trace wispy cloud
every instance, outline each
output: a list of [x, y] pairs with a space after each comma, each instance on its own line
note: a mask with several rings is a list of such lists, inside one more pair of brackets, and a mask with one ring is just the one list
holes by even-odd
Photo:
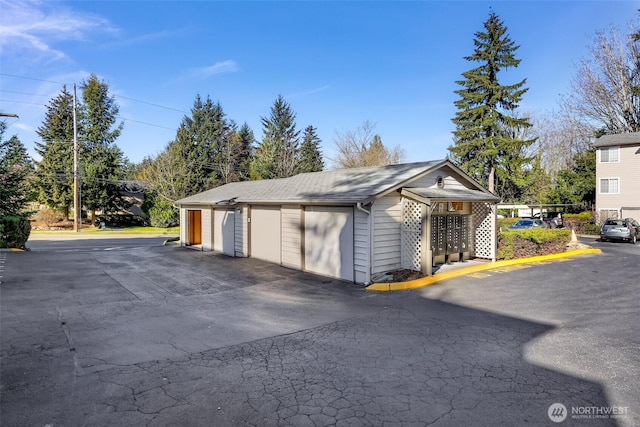
[[330, 88], [330, 85], [325, 85], [323, 86], [311, 89], [305, 91], [297, 92], [285, 95], [284, 97], [288, 99], [293, 98], [300, 97], [304, 96], [321, 92], [326, 90]]
[[34, 0], [16, 1], [0, 0], [0, 8], [3, 12], [0, 16], [0, 47], [3, 52], [3, 56], [9, 54], [33, 57], [48, 61], [61, 59], [67, 57], [64, 52], [54, 47], [55, 42], [70, 40], [85, 40], [93, 31], [110, 32], [117, 32], [107, 19], [95, 15], [72, 10], [56, 2], [45, 2]]
[[232, 60], [225, 60], [227, 61], [218, 62], [210, 66], [193, 69], [189, 74], [190, 77], [205, 79], [215, 75], [220, 74], [234, 72], [238, 70], [238, 66], [236, 62]]
[[109, 42], [104, 44], [103, 47], [110, 48], [128, 46], [147, 43], [174, 38], [193, 32], [191, 29], [178, 29], [176, 30], [168, 30], [144, 34], [136, 36], [124, 38], [120, 40]]
[[23, 123], [16, 123], [16, 128], [26, 131], [31, 132], [33, 131], [33, 129], [30, 125]]

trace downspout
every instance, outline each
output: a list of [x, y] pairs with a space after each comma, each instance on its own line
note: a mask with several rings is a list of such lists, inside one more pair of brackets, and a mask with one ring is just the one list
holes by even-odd
[[356, 209], [365, 213], [369, 217], [368, 238], [368, 247], [366, 252], [367, 260], [367, 268], [366, 272], [365, 285], [369, 285], [371, 281], [371, 252], [372, 244], [371, 221], [371, 217], [370, 219], [371, 212], [367, 210], [363, 207], [362, 202], [356, 202]]

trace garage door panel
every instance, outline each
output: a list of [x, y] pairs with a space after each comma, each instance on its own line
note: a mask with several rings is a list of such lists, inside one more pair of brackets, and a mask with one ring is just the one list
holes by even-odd
[[235, 248], [235, 230], [234, 211], [226, 209], [216, 209], [214, 212], [214, 222], [213, 245], [214, 250], [221, 252], [227, 255], [233, 256]]
[[315, 273], [352, 281], [354, 277], [353, 228], [353, 209], [342, 207], [306, 207], [305, 212], [305, 270]]
[[280, 264], [281, 262], [281, 220], [279, 207], [251, 207], [250, 238], [250, 256], [256, 258]]

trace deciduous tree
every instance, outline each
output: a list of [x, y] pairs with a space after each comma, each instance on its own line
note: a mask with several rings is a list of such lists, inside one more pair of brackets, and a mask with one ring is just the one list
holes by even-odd
[[350, 130], [342, 132], [336, 132], [334, 143], [337, 154], [332, 160], [336, 168], [341, 169], [374, 166], [380, 166], [390, 164], [396, 164], [401, 162], [404, 156], [402, 149], [398, 145], [390, 149], [385, 147], [379, 135], [374, 133], [374, 124], [369, 121], [365, 121], [355, 130]]
[[637, 32], [625, 36], [617, 29], [612, 26], [609, 30], [598, 32], [589, 49], [589, 55], [579, 63], [572, 84], [572, 92], [563, 99], [563, 107], [593, 131], [602, 130], [608, 134], [640, 131], [640, 70], [640, 40]]

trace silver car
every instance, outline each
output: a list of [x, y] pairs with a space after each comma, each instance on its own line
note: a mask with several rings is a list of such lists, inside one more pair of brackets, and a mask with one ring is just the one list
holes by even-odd
[[535, 218], [530, 219], [522, 219], [507, 228], [514, 230], [522, 229], [541, 228], [547, 228], [550, 226], [542, 220]]
[[640, 236], [640, 224], [635, 220], [631, 218], [624, 219], [607, 219], [600, 229], [600, 237], [602, 241], [612, 240], [629, 241], [630, 243], [635, 244]]

